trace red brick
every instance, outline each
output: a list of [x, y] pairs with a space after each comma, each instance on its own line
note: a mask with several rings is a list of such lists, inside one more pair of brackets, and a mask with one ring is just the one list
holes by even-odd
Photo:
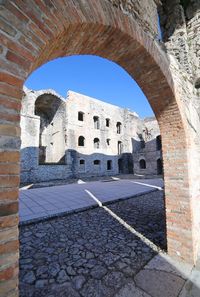
[[8, 200], [17, 200], [18, 198], [19, 192], [18, 188], [1, 188], [0, 186], [0, 199], [1, 201], [5, 200], [3, 201]]
[[0, 152], [0, 162], [19, 162], [20, 158], [20, 152], [18, 151], [7, 151], [5, 152]]
[[0, 245], [0, 254], [7, 253], [16, 252], [19, 248], [19, 241], [17, 240], [13, 240], [15, 241], [11, 241], [1, 244]]
[[18, 187], [19, 185], [19, 176], [12, 175], [9, 175], [5, 176], [0, 176], [0, 188], [5, 187]]
[[21, 57], [26, 58], [28, 60], [33, 62], [35, 59], [34, 55], [28, 50], [22, 46], [22, 45], [7, 38], [6, 36], [2, 35], [1, 36], [1, 41], [2, 45], [6, 46], [10, 51], [16, 53], [14, 54], [18, 54]]
[[6, 98], [6, 96], [0, 96], [0, 105], [4, 107], [14, 111], [18, 111], [19, 112], [21, 107], [21, 103], [19, 100], [18, 102], [15, 100], [9, 99], [11, 98]]
[[18, 212], [18, 201], [11, 201], [13, 202], [3, 203], [0, 202], [0, 217], [5, 216], [7, 216], [15, 214]]
[[17, 164], [1, 164], [0, 162], [0, 175], [9, 175], [7, 174], [15, 175], [20, 173], [20, 166]]
[[18, 297], [17, 289], [18, 283], [18, 278], [16, 277], [14, 278], [13, 278], [7, 281], [1, 282], [0, 283], [0, 291], [2, 295], [0, 296], [5, 297], [3, 296], [8, 297]]
[[18, 65], [22, 68], [27, 71], [30, 69], [31, 64], [29, 60], [25, 59], [19, 55], [16, 54], [8, 50], [7, 55], [6, 53], [6, 58], [10, 61]]
[[2, 120], [15, 123], [19, 125], [20, 117], [20, 115], [19, 114], [15, 114], [1, 113], [0, 111], [0, 116], [1, 120]]
[[18, 264], [18, 249], [16, 252], [8, 254], [4, 254], [4, 256], [2, 257], [0, 257], [0, 265], [1, 269], [3, 267], [7, 268], [7, 267], [15, 265], [17, 262]]
[[14, 214], [13, 215], [3, 216], [5, 217], [0, 217], [0, 228], [6, 228], [10, 227], [17, 226], [19, 222], [19, 218], [18, 215]]
[[4, 72], [0, 72], [0, 81], [6, 83], [7, 83], [11, 85], [17, 86], [18, 87], [22, 87], [23, 85], [23, 80], [10, 74]]
[[1, 18], [0, 20], [0, 24], [1, 30], [5, 32], [7, 34], [13, 37], [17, 34], [17, 31], [11, 26], [7, 23]]
[[15, 265], [14, 265], [10, 267], [0, 271], [0, 282], [3, 281], [11, 279], [17, 276], [19, 270], [17, 266]]
[[6, 83], [0, 82], [0, 94], [6, 95], [9, 96], [16, 98], [22, 98], [22, 89], [18, 88], [16, 88]]
[[6, 124], [2, 125], [4, 124], [0, 124], [0, 135], [11, 136], [20, 136], [20, 127], [18, 127]]

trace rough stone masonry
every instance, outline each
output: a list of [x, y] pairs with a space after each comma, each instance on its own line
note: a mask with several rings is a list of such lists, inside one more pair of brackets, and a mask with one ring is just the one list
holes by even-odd
[[68, 179], [71, 178], [82, 178], [94, 176], [100, 176], [135, 173], [140, 175], [153, 174], [162, 174], [162, 166], [161, 139], [158, 124], [154, 117], [141, 120], [137, 114], [127, 109], [118, 107], [90, 97], [70, 91], [69, 91], [66, 100], [51, 90], [47, 90], [35, 91], [24, 88], [24, 95], [22, 100], [21, 119], [21, 183], [32, 183], [44, 181]]

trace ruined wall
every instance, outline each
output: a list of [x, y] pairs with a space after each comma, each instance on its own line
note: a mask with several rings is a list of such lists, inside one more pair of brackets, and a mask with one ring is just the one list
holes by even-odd
[[[171, 86], [176, 97], [183, 121], [186, 120], [184, 124], [184, 129], [186, 134], [188, 163], [190, 163], [189, 167], [188, 175], [190, 187], [190, 193], [194, 207], [191, 217], [194, 223], [194, 231], [195, 236], [199, 234], [193, 243], [196, 251], [198, 248], [198, 242], [200, 242], [200, 218], [198, 214], [200, 210], [199, 191], [200, 193], [200, 172], [197, 172], [195, 168], [200, 166], [200, 77], [200, 43], [199, 39], [200, 33], [200, 0], [178, 0], [174, 1], [168, 0], [163, 0], [153, 3], [149, 1], [150, 6], [148, 10], [154, 11], [156, 3], [158, 10], [162, 34], [162, 41], [154, 37], [151, 21], [149, 21], [149, 29], [146, 33], [154, 39], [154, 44], [164, 53], [168, 61], [168, 65], [172, 78], [173, 82]], [[137, 9], [133, 2], [137, 3], [137, 1], [120, 1], [112, 1], [120, 9], [124, 12], [132, 16], [138, 23], [142, 24], [146, 32], [146, 27], [143, 21], [144, 17], [142, 12], [139, 17], [135, 16], [135, 9]], [[179, 169], [179, 165], [176, 165], [172, 174], [180, 175]], [[147, 6], [145, 0], [141, 0], [139, 5], [144, 6], [143, 12], [148, 13], [144, 11]], [[167, 152], [163, 160], [167, 160], [165, 164], [171, 159]], [[163, 124], [160, 120], [160, 115], [156, 115], [161, 128]], [[171, 171], [171, 165], [167, 169], [165, 165], [165, 170]], [[173, 112], [173, 106], [170, 112]], [[165, 187], [167, 193], [167, 187]], [[154, 19], [155, 21], [155, 12]]]
[[[25, 86], [24, 91], [24, 95], [22, 99], [21, 118], [20, 124], [21, 128], [21, 149], [20, 153], [21, 157], [21, 171], [20, 175], [21, 183], [36, 182], [58, 179], [63, 179], [69, 177], [71, 173], [65, 159], [65, 138], [66, 112], [64, 99], [52, 90], [33, 91], [29, 90]], [[45, 110], [47, 113], [46, 117], [48, 122], [46, 126], [44, 122], [42, 129], [44, 131], [41, 136], [41, 127], [42, 115], [45, 114]], [[40, 160], [41, 146], [44, 147], [47, 155]], [[38, 109], [37, 111], [36, 104], [38, 97], [40, 101]], [[57, 103], [53, 102], [56, 97]]]
[[190, 190], [190, 194], [192, 198], [193, 212], [192, 216], [193, 224], [193, 233], [196, 236], [193, 244], [198, 251], [200, 244], [200, 218], [199, 214], [200, 210], [200, 201], [199, 197], [200, 187], [200, 171], [195, 169], [200, 167], [200, 37], [200, 0], [192, 0], [188, 1], [184, 0], [171, 1], [167, 0], [163, 0], [159, 10], [163, 40], [165, 46], [165, 50], [170, 60], [170, 69], [174, 80], [175, 92], [180, 101], [180, 105], [183, 113], [187, 121], [187, 124], [185, 128], [187, 132], [188, 150], [188, 156], [190, 164], [189, 178]]
[[[59, 113], [58, 104], [52, 101], [52, 103], [48, 102], [49, 98], [53, 91], [37, 91], [32, 91], [25, 88], [25, 95], [22, 102], [21, 121], [22, 136], [21, 153], [21, 183], [46, 181], [56, 179], [64, 179], [72, 177], [82, 177], [110, 175], [114, 175], [121, 173], [157, 174], [156, 161], [160, 155], [156, 150], [156, 144], [155, 137], [160, 134], [158, 126], [155, 118], [143, 121], [139, 118], [137, 114], [127, 109], [121, 108], [84, 95], [69, 91], [66, 101], [62, 101], [65, 107], [65, 112], [63, 115], [63, 107]], [[147, 165], [145, 169], [141, 169], [139, 163], [141, 158], [145, 159]], [[63, 162], [59, 162], [63, 146], [65, 140]], [[79, 137], [84, 137], [84, 146], [79, 146]], [[144, 149], [141, 149], [141, 135], [146, 145]], [[45, 148], [46, 156], [41, 156], [41, 149]], [[42, 122], [45, 114], [46, 114], [48, 124]], [[94, 121], [94, 117], [98, 117], [98, 128]], [[118, 132], [117, 123], [120, 123], [120, 134]], [[98, 145], [94, 142], [95, 138], [99, 140]], [[62, 138], [57, 138], [61, 133], [64, 133]], [[81, 121], [79, 118], [79, 112], [82, 116]], [[49, 151], [48, 145], [50, 146], [51, 151]], [[42, 133], [41, 130], [41, 122], [42, 124]], [[145, 134], [148, 130], [149, 134]], [[99, 164], [95, 164], [97, 160]]]
[[200, 37], [200, 0], [193, 0], [189, 1], [183, 0], [175, 1], [163, 0], [161, 6], [159, 6], [160, 21], [164, 43], [168, 54], [172, 61], [172, 73], [179, 84], [182, 96], [186, 103], [190, 105], [190, 113], [187, 117], [191, 123], [190, 117], [191, 113], [195, 114], [195, 109], [197, 112], [196, 119], [194, 119], [192, 125], [195, 126], [199, 126], [200, 112], [200, 99], [199, 101], [200, 93]]
[[[157, 166], [157, 161], [158, 159], [162, 160], [162, 150], [158, 148], [157, 144], [156, 137], [160, 136], [160, 130], [158, 124], [154, 116], [149, 118], [145, 118], [140, 126], [138, 130], [138, 138], [134, 147], [134, 173], [142, 175], [151, 174], [155, 175], [159, 174]], [[142, 169], [140, 166], [140, 160], [144, 159], [146, 163], [146, 169]]]
[[119, 8], [126, 14], [130, 16], [139, 24], [140, 24], [143, 29], [149, 34], [150, 34], [154, 37], [158, 37], [159, 34], [158, 29], [158, 21], [157, 8], [157, 4], [160, 0], [106, 0], [112, 3], [115, 7]]

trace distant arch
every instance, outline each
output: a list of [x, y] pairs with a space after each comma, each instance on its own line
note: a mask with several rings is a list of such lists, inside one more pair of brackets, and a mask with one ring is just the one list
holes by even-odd
[[146, 169], [146, 163], [145, 159], [141, 159], [139, 162], [140, 169]]

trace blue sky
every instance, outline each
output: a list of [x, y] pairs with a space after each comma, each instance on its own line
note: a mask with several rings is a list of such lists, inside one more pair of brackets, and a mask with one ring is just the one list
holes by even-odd
[[47, 63], [36, 70], [31, 75], [27, 80], [25, 84], [28, 88], [35, 90], [46, 89], [53, 89], [65, 98], [68, 90], [70, 90], [99, 99], [106, 102], [130, 109], [138, 113], [140, 117], [152, 116], [153, 112], [145, 96], [140, 88], [137, 84], [128, 74], [125, 70], [118, 65], [106, 59], [95, 56], [91, 56], [87, 55], [83, 56], [73, 56], [57, 59]]

